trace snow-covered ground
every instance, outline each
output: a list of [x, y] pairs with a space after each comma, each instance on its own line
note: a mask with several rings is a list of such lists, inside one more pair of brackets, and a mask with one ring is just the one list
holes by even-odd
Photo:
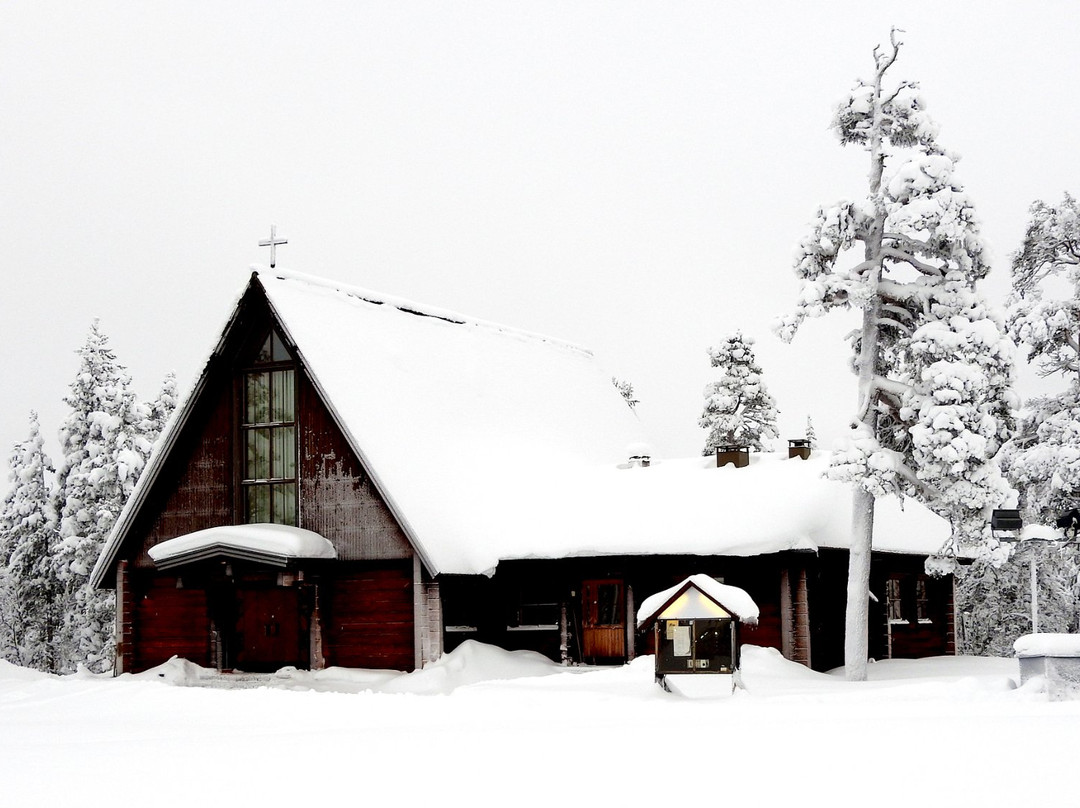
[[875, 663], [867, 683], [854, 684], [789, 663], [771, 649], [744, 648], [742, 687], [729, 697], [687, 699], [664, 692], [653, 683], [651, 656], [616, 669], [563, 668], [528, 652], [508, 653], [471, 642], [426, 670], [406, 675], [364, 671], [284, 672], [271, 676], [222, 677], [178, 660], [141, 675], [54, 677], [0, 663], [0, 805], [265, 805], [342, 804], [559, 805], [725, 804], [786, 805], [820, 794], [828, 805], [1011, 805], [1075, 799], [1080, 702], [1050, 702], [1038, 686], [1019, 687], [1016, 660], [961, 657]]

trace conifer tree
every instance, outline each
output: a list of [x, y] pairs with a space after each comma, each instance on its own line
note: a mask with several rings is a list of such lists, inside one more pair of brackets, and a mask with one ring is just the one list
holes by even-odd
[[[866, 679], [869, 579], [875, 497], [891, 494], [914, 497], [951, 521], [954, 541], [982, 537], [990, 510], [1010, 493], [993, 458], [1011, 432], [1012, 354], [999, 319], [974, 288], [988, 271], [973, 204], [954, 176], [956, 158], [941, 146], [916, 84], [905, 81], [886, 87], [886, 74], [896, 61], [901, 45], [894, 29], [888, 48], [875, 48], [873, 79], [860, 82], [836, 110], [832, 126], [842, 145], [853, 145], [868, 152], [870, 167], [866, 197], [820, 208], [810, 234], [802, 241], [794, 270], [802, 284], [796, 311], [778, 329], [785, 340], [791, 340], [803, 320], [839, 309], [854, 309], [862, 313], [862, 327], [852, 335], [853, 366], [858, 378], [858, 407], [846, 447], [835, 454], [829, 476], [855, 483], [845, 636], [845, 662], [849, 679]], [[859, 246], [859, 254], [845, 264], [844, 259]]]
[[3, 657], [14, 664], [46, 670], [53, 670], [51, 650], [57, 619], [54, 602], [55, 582], [49, 556], [49, 547], [56, 525], [47, 476], [53, 471], [45, 453], [36, 413], [31, 413], [29, 437], [14, 447], [10, 456], [9, 478], [11, 486], [0, 511], [0, 629], [3, 633]]
[[806, 438], [811, 449], [817, 448], [817, 443], [816, 432], [813, 425], [811, 416], [807, 415], [806, 434]]
[[111, 669], [114, 608], [112, 592], [92, 590], [88, 580], [104, 542], [135, 483], [149, 453], [150, 443], [145, 436], [151, 408], [136, 401], [127, 372], [117, 361], [107, 339], [95, 321], [84, 346], [78, 351], [81, 365], [65, 401], [72, 410], [59, 431], [63, 456], [57, 474], [56, 499], [60, 525], [51, 555], [59, 584], [58, 607], [63, 617], [57, 637], [57, 659], [60, 672], [70, 672], [83, 665], [96, 672]]
[[768, 392], [752, 348], [754, 340], [737, 331], [724, 340], [719, 347], [708, 349], [712, 367], [720, 369], [721, 375], [719, 380], [709, 383], [704, 390], [705, 405], [698, 425], [708, 432], [702, 455], [712, 455], [720, 446], [746, 446], [756, 451], [763, 451], [768, 448], [768, 439], [778, 437], [776, 422], [777, 411], [774, 399]]
[[149, 403], [150, 417], [148, 426], [144, 431], [144, 436], [152, 448], [163, 431], [176, 407], [178, 398], [175, 373], [170, 371], [166, 375], [156, 398]]
[[[1062, 513], [1080, 506], [1080, 210], [1075, 199], [1066, 193], [1060, 204], [1033, 203], [1022, 247], [1012, 256], [1008, 325], [1010, 334], [1042, 376], [1061, 380], [1060, 391], [1028, 399], [1024, 405], [1016, 435], [1001, 449], [1001, 466], [1018, 493], [1025, 523], [1052, 525]], [[975, 561], [960, 577], [956, 595], [964, 617], [961, 650], [966, 653], [993, 653], [1010, 656], [1015, 638], [1031, 631], [1030, 569], [1036, 562], [1040, 631], [1076, 632], [1080, 615], [1080, 551], [1074, 543], [1025, 542], [1014, 548], [1007, 564], [1004, 551]]]
[[1059, 393], [1032, 398], [1026, 403], [1017, 436], [1012, 439], [1002, 453], [1003, 466], [1019, 493], [1026, 520], [1051, 524], [1061, 512], [1080, 506], [1080, 210], [1075, 199], [1066, 193], [1062, 203], [1052, 206], [1040, 201], [1034, 203], [1022, 246], [1012, 258], [1012, 291], [1009, 302], [1009, 332], [1044, 376], [1060, 378], [1062, 387]]

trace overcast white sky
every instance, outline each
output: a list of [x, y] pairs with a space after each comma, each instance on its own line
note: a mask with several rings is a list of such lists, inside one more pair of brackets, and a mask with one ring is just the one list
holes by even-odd
[[63, 402], [90, 322], [97, 317], [143, 396], [153, 395], [167, 370], [176, 370], [182, 390], [191, 385], [253, 263], [269, 261], [257, 245], [274, 221], [289, 244], [279, 249], [278, 266], [324, 276], [572, 341], [593, 349], [610, 372], [633, 383], [658, 456], [697, 454], [705, 435], [696, 425], [710, 371], [705, 349], [736, 327], [754, 335], [768, 385], [780, 404], [783, 437], [801, 437], [808, 413], [826, 442], [842, 433], [856, 396], [841, 335], [853, 322], [819, 321], [786, 347], [768, 330], [774, 317], [790, 309], [796, 290], [790, 257], [817, 205], [865, 193], [865, 153], [839, 147], [827, 129], [833, 103], [871, 67], [871, 50], [897, 25], [907, 45], [891, 75], [920, 81], [945, 145], [964, 156], [958, 174], [975, 199], [996, 258], [991, 295], [1004, 300], [1009, 255], [1019, 244], [1030, 202], [1080, 192], [1079, 7], [1074, 2], [594, 3], [51, 2], [7, 0], [0, 9], [0, 244], [5, 280], [0, 298], [0, 452], [25, 437], [28, 411], [36, 408], [51, 439], [65, 413]]

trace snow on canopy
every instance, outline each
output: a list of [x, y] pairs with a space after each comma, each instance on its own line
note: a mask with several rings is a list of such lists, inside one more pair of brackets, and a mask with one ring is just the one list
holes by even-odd
[[232, 526], [219, 526], [190, 533], [163, 542], [149, 549], [148, 554], [158, 567], [167, 567], [220, 554], [232, 555], [281, 564], [293, 559], [336, 559], [336, 552], [330, 541], [315, 532], [291, 526], [275, 524], [247, 524]]
[[[747, 592], [741, 588], [721, 583], [710, 576], [702, 574], [694, 574], [674, 586], [646, 598], [642, 603], [637, 614], [637, 624], [639, 628], [645, 623], [657, 615], [680, 590], [686, 590], [685, 594], [689, 594], [695, 588], [742, 622], [756, 623], [759, 616], [759, 608]], [[714, 611], [695, 609], [695, 602], [679, 613], [679, 619], [689, 619], [716, 616]]]
[[[644, 554], [746, 555], [850, 546], [851, 498], [848, 486], [821, 479], [829, 459], [821, 453], [806, 461], [756, 454], [746, 469], [716, 468], [712, 458], [654, 462], [648, 467], [626, 467], [628, 458], [645, 437], [638, 421], [591, 352], [563, 342], [303, 275], [262, 270], [256, 273], [273, 312], [325, 402], [431, 574], [489, 574], [503, 560]], [[910, 500], [902, 514], [896, 499], [880, 499], [875, 549], [927, 555], [939, 551], [950, 535], [946, 522]], [[99, 584], [144, 493], [136, 490], [94, 573]], [[139, 487], [150, 485], [184, 418], [175, 418]]]

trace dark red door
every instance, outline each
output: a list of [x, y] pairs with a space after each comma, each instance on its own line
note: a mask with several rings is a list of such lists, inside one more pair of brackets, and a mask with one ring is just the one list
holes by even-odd
[[246, 671], [272, 671], [288, 665], [307, 667], [307, 658], [302, 643], [298, 590], [294, 588], [275, 587], [271, 588], [238, 588], [236, 594], [236, 629], [234, 667]]

